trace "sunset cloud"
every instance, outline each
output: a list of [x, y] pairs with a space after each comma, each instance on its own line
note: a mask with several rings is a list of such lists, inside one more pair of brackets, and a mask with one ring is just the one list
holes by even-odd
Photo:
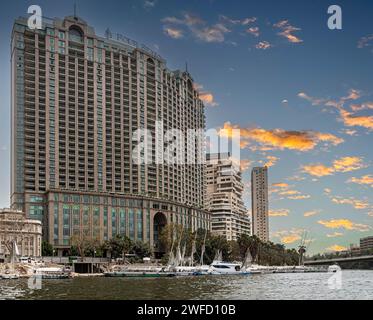
[[371, 230], [371, 227], [367, 225], [354, 223], [350, 220], [346, 219], [334, 219], [327, 221], [320, 220], [318, 223], [329, 229], [340, 229], [353, 230], [357, 230], [363, 232], [365, 232]]
[[352, 206], [356, 209], [358, 210], [362, 210], [370, 208], [370, 205], [368, 201], [360, 200], [352, 198], [346, 198], [338, 197], [334, 197], [333, 199], [332, 197], [332, 202], [336, 203], [337, 204], [351, 205]]
[[289, 209], [279, 209], [277, 210], [270, 210], [269, 212], [269, 216], [272, 217], [287, 217], [289, 215], [290, 211]]
[[267, 41], [263, 41], [259, 42], [258, 44], [256, 44], [255, 48], [258, 49], [265, 50], [270, 48], [273, 46]]
[[179, 29], [170, 27], [164, 27], [164, 33], [168, 36], [174, 39], [179, 39], [183, 37], [183, 31]]
[[348, 183], [353, 183], [361, 185], [367, 185], [373, 188], [373, 176], [371, 175], [365, 175], [360, 178], [352, 177], [349, 181], [348, 179]]
[[328, 234], [326, 235], [328, 238], [332, 238], [341, 237], [345, 234], [339, 232], [335, 232], [332, 234]]
[[373, 116], [359, 116], [352, 114], [352, 113], [345, 110], [340, 110], [340, 121], [342, 121], [343, 122], [345, 126], [350, 127], [356, 127], [354, 126], [362, 127], [366, 128], [370, 130], [373, 130]]
[[233, 126], [228, 122], [224, 124], [224, 128], [230, 132], [234, 129], [241, 129], [241, 138], [243, 141], [245, 146], [249, 145], [251, 141], [257, 143], [266, 150], [285, 150], [283, 149], [295, 150], [304, 152], [312, 150], [318, 145], [323, 143], [327, 144], [338, 145], [344, 142], [344, 140], [331, 134], [312, 131], [288, 131], [281, 129], [268, 130], [260, 128], [241, 128], [238, 126]]
[[214, 95], [210, 92], [204, 90], [203, 86], [197, 83], [193, 85], [196, 91], [197, 90], [199, 94], [199, 97], [203, 102], [206, 106], [216, 107], [219, 105], [215, 100]]
[[266, 158], [267, 162], [263, 165], [269, 168], [274, 166], [278, 161], [279, 160], [281, 160], [277, 157], [273, 156], [267, 156]]
[[260, 33], [259, 31], [259, 27], [251, 27], [247, 29], [246, 32], [256, 37], [259, 37]]
[[306, 165], [302, 167], [303, 172], [313, 176], [320, 177], [328, 176], [332, 175], [337, 172], [341, 172], [344, 173], [359, 170], [367, 167], [363, 162], [363, 159], [359, 157], [343, 157], [333, 161], [332, 166], [327, 166], [323, 164], [314, 164]]
[[322, 211], [320, 210], [312, 210], [314, 211], [309, 211], [304, 213], [304, 217], [309, 217], [317, 215]]
[[272, 233], [271, 236], [280, 240], [281, 243], [286, 244], [292, 244], [302, 239], [302, 235], [304, 232], [304, 230], [300, 229], [294, 229], [296, 228], [289, 230], [283, 230], [277, 231]]
[[274, 27], [280, 29], [281, 31], [277, 34], [279, 35], [286, 38], [289, 42], [294, 43], [300, 43], [304, 41], [302, 40], [293, 34], [294, 32], [299, 31], [302, 29], [293, 26], [287, 21], [289, 20], [282, 20], [275, 24], [274, 23]]
[[346, 251], [347, 249], [347, 247], [342, 246], [338, 245], [334, 245], [332, 246], [328, 248], [327, 247], [327, 251], [336, 252]]
[[[181, 27], [191, 33], [195, 38], [204, 42], [225, 42], [225, 35], [231, 31], [224, 23], [220, 22], [215, 24], [209, 25], [203, 20], [197, 16], [188, 13], [184, 13], [182, 18], [172, 17], [167, 17], [161, 20], [165, 24], [164, 28], [167, 30], [170, 29], [173, 31], [165, 33], [174, 38], [178, 38], [182, 32], [180, 29]], [[173, 28], [176, 26], [180, 27], [177, 29]], [[176, 33], [175, 30], [179, 30]]]

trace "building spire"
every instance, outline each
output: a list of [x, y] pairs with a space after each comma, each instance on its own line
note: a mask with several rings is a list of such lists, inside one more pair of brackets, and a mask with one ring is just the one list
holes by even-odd
[[77, 12], [76, 2], [74, 2], [74, 18], [78, 18], [77, 17], [76, 10]]

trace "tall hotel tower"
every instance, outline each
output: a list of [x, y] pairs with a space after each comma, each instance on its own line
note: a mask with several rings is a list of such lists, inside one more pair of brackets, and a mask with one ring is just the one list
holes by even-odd
[[[170, 71], [161, 57], [134, 41], [118, 35], [114, 39], [108, 30], [105, 38], [96, 35], [93, 28], [76, 16], [63, 19], [43, 20], [43, 29], [30, 31], [24, 18], [17, 19], [13, 29], [11, 47], [12, 79], [12, 145], [11, 202], [13, 208], [25, 211], [28, 217], [42, 220], [44, 236], [61, 254], [71, 246], [71, 237], [76, 236], [104, 241], [116, 235], [125, 235], [134, 240], [140, 240], [150, 243], [157, 253], [159, 231], [168, 223], [181, 224], [194, 230], [210, 228], [210, 217], [204, 206], [205, 175], [204, 165], [196, 163], [202, 149], [196, 151], [193, 165], [163, 165], [156, 161], [157, 154], [154, 147], [150, 149], [151, 164], [139, 164], [132, 161], [133, 150], [138, 143], [133, 141], [132, 133], [138, 129], [144, 128], [155, 132], [157, 120], [163, 123], [161, 135], [169, 129], [180, 129], [184, 133], [190, 129], [205, 129], [204, 106], [193, 87], [193, 80], [188, 72]], [[153, 136], [151, 144], [158, 143]], [[186, 151], [183, 157], [191, 157]]]
[[253, 235], [255, 235], [261, 240], [265, 242], [269, 242], [269, 229], [268, 212], [269, 208], [268, 195], [268, 167], [255, 167], [252, 171], [251, 184], [252, 182], [252, 225]]

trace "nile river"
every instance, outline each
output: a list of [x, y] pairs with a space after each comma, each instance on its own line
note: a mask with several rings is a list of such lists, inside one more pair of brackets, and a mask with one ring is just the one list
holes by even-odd
[[61, 300], [87, 299], [112, 300], [147, 299], [162, 299], [171, 300], [184, 299], [188, 300], [201, 299], [210, 299], [229, 300], [233, 299], [246, 300], [259, 299], [263, 300], [300, 299], [322, 300], [327, 299], [373, 299], [373, 271], [342, 271], [342, 287], [338, 289], [329, 289], [328, 282], [331, 274], [324, 273], [306, 274], [276, 274], [241, 276], [210, 276], [182, 278], [158, 278], [148, 279], [110, 278], [77, 278], [66, 280], [43, 280], [41, 291], [28, 289], [27, 279], [13, 280], [0, 280], [0, 299], [24, 299], [33, 300], [37, 299], [48, 300], [56, 299]]

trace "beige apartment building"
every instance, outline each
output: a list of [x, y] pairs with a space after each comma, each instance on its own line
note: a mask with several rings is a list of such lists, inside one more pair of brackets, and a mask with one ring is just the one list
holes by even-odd
[[[44, 237], [58, 249], [60, 254], [71, 246], [71, 236], [83, 236], [104, 241], [116, 235], [126, 235], [134, 240], [142, 240], [154, 245], [156, 251], [159, 232], [167, 223], [178, 223], [195, 230], [199, 228], [210, 229], [210, 217], [204, 206], [205, 167], [197, 161], [202, 155], [203, 149], [189, 141], [185, 148], [196, 152], [177, 153], [178, 163], [165, 165], [162, 161], [176, 155], [157, 152], [154, 146], [162, 143], [163, 134], [171, 129], [180, 129], [185, 135], [188, 129], [205, 130], [204, 106], [195, 89], [191, 75], [187, 72], [169, 70], [164, 60], [150, 49], [120, 35], [114, 35], [108, 30], [105, 37], [98, 36], [92, 27], [76, 16], [53, 20], [43, 18], [43, 29], [31, 31], [27, 26], [27, 20], [22, 18], [16, 20], [13, 29], [11, 47], [12, 79], [12, 162], [11, 199], [12, 207], [24, 211], [28, 217], [42, 221]], [[134, 156], [133, 150], [139, 143], [133, 139], [133, 133], [139, 129], [148, 129], [153, 135], [144, 142], [145, 148]], [[136, 158], [150, 160], [145, 164], [132, 161]], [[161, 130], [156, 132], [158, 122], [162, 124]], [[183, 164], [183, 160], [189, 160], [190, 165]]]
[[225, 153], [219, 154], [207, 154], [206, 183], [206, 197], [207, 209], [211, 212], [212, 230], [213, 233], [224, 236], [228, 241], [235, 240], [242, 234], [251, 234], [251, 225], [249, 215], [242, 199], [244, 188], [242, 181], [241, 173], [239, 169], [233, 162], [229, 154]]
[[9, 209], [0, 209], [0, 257], [6, 258], [10, 254], [9, 250], [12, 246], [12, 242], [15, 241], [19, 251], [19, 256], [36, 257], [41, 257], [42, 231], [42, 223], [38, 220], [34, 220], [26, 219], [26, 215], [21, 211]]
[[268, 189], [268, 167], [255, 167], [252, 171], [251, 183], [252, 193], [252, 229], [253, 235], [255, 235], [260, 239], [265, 242], [269, 242], [269, 212]]

